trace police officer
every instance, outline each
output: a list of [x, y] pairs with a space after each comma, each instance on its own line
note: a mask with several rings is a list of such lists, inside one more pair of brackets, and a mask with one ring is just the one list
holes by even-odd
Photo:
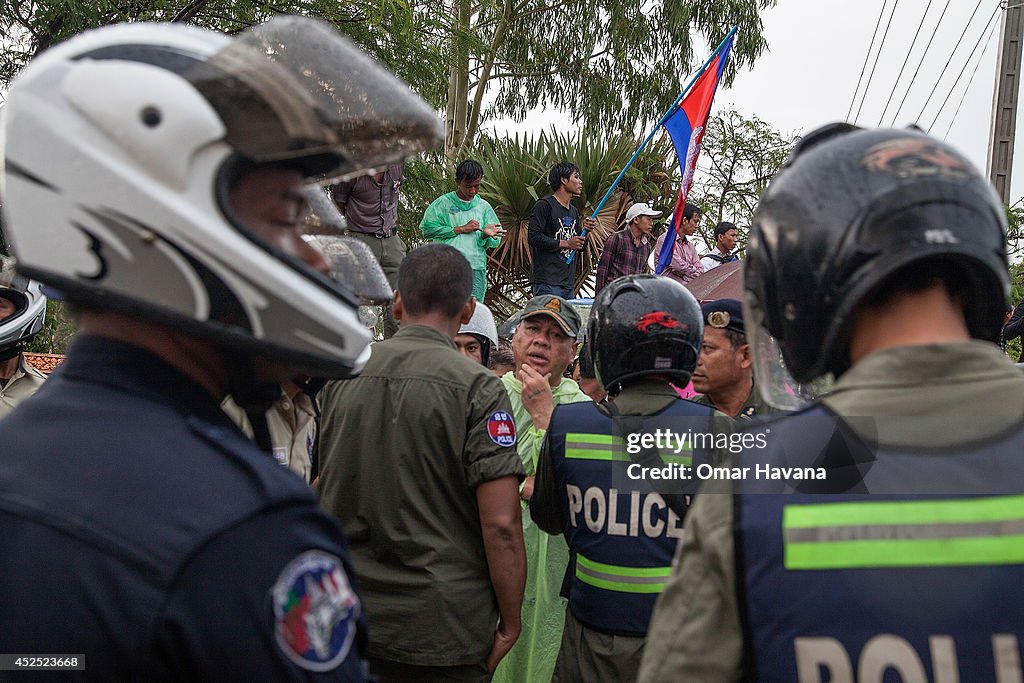
[[493, 373], [455, 351], [453, 339], [461, 324], [470, 321], [475, 303], [471, 296], [473, 277], [469, 262], [452, 246], [432, 242], [415, 249], [401, 262], [394, 312], [402, 327], [394, 337], [376, 344], [363, 376], [329, 383], [321, 393], [322, 415], [319, 452], [323, 470], [318, 484], [322, 505], [339, 518], [349, 538], [365, 601], [374, 616], [368, 647], [371, 672], [383, 681], [489, 681], [493, 670], [519, 637], [526, 564], [518, 493], [524, 470], [516, 452], [517, 432], [507, 394]]
[[301, 375], [345, 376], [360, 370], [368, 353], [369, 334], [358, 322], [354, 295], [322, 274], [328, 266], [298, 233], [305, 184], [321, 177], [355, 174], [393, 161], [441, 140], [440, 124], [427, 105], [324, 23], [283, 16], [231, 38], [185, 25], [124, 24], [88, 32], [51, 48], [27, 66], [11, 89], [5, 108], [5, 225], [23, 274], [61, 290], [78, 312], [79, 334], [58, 374], [0, 424], [0, 574], [5, 598], [0, 615], [0, 652], [59, 654], [49, 661], [93, 680], [362, 680], [360, 609], [340, 529], [317, 505], [309, 488], [245, 438], [218, 407], [229, 392], [259, 418], [283, 380]]
[[702, 302], [701, 307], [705, 325], [701, 351], [692, 379], [694, 389], [702, 393], [691, 400], [710, 406], [732, 417], [750, 417], [775, 411], [763, 403], [754, 378], [752, 359], [747, 341], [741, 303], [733, 298]]
[[470, 321], [460, 326], [459, 330], [454, 339], [455, 344], [460, 353], [483, 365], [488, 366], [492, 349], [497, 349], [498, 343], [497, 329], [493, 315], [488, 307], [479, 301], [477, 301]]
[[[699, 418], [688, 422], [707, 433], [713, 409], [679, 399], [670, 382], [686, 385], [695, 366], [702, 335], [701, 313], [695, 299], [680, 283], [654, 275], [634, 275], [616, 279], [598, 294], [592, 310], [588, 333], [598, 378], [614, 398], [611, 410], [590, 401], [557, 407], [541, 453], [530, 510], [535, 523], [550, 534], [564, 534], [570, 549], [566, 622], [553, 681], [628, 681], [635, 680], [654, 603], [669, 573], [673, 554], [682, 532], [681, 510], [670, 509], [662, 495], [639, 482], [622, 450], [614, 447], [614, 434], [654, 430], [649, 424], [639, 431], [622, 416], [656, 416], [661, 425], [678, 418]], [[662, 456], [663, 464], [691, 466], [689, 451]]]
[[[732, 482], [740, 496], [699, 495], [691, 514], [674, 575], [656, 610], [641, 680], [880, 680], [890, 669], [903, 680], [1020, 680], [1023, 561], [1015, 529], [1021, 517], [1024, 379], [992, 342], [998, 335], [1009, 288], [1005, 214], [989, 184], [957, 151], [917, 130], [864, 130], [836, 123], [806, 136], [766, 192], [754, 216], [744, 273], [748, 326], [757, 372], [787, 368], [792, 377], [766, 385], [776, 406], [800, 396], [800, 388], [830, 373], [839, 379], [825, 399], [773, 424], [765, 448], [741, 456], [740, 464], [789, 467], [784, 495], [751, 495], [764, 487], [754, 480]], [[770, 334], [779, 343], [783, 363], [768, 354]]]
[[37, 391], [47, 377], [25, 361], [23, 353], [26, 346], [43, 327], [46, 310], [46, 298], [42, 295], [39, 284], [15, 273], [13, 259], [0, 256], [0, 348], [0, 417], [8, 413], [19, 403]]

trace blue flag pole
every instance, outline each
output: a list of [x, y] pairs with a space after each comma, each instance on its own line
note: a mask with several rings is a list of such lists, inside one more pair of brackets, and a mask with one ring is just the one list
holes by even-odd
[[[680, 102], [726, 43], [737, 31], [739, 25], [735, 25], [720, 43], [674, 101], [672, 105], [658, 121], [648, 136], [627, 162], [596, 207], [591, 218], [595, 218], [610, 197], [620, 181], [631, 166], [657, 133], [668, 117], [675, 112]], [[573, 251], [566, 260], [566, 264], [571, 264], [577, 252]], [[586, 236], [586, 228], [582, 228], [581, 236]]]

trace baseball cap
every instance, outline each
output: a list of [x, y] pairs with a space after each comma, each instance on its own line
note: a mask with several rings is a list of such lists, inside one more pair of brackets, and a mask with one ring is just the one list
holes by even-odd
[[566, 334], [573, 338], [578, 336], [582, 321], [577, 311], [564, 299], [555, 295], [540, 295], [529, 300], [524, 308], [513, 317], [516, 325], [530, 317], [545, 315], [554, 319]]
[[663, 212], [652, 209], [649, 204], [640, 202], [641, 203], [634, 203], [627, 211], [625, 218], [625, 222], [628, 224], [640, 215], [648, 215], [654, 217], [661, 216]]
[[704, 302], [701, 306], [702, 314], [706, 326], [721, 329], [726, 329], [745, 334], [745, 327], [742, 310], [742, 305], [740, 301], [735, 299], [721, 299]]

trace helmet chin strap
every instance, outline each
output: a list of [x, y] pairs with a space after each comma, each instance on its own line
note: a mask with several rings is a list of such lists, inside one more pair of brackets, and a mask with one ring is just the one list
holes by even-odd
[[236, 403], [245, 411], [253, 430], [253, 439], [262, 451], [271, 454], [273, 449], [266, 414], [275, 401], [281, 396], [281, 386], [275, 383], [257, 380], [254, 360], [250, 354], [240, 353], [222, 352], [225, 359], [231, 395]]
[[0, 362], [3, 362], [15, 357], [22, 353], [25, 349], [25, 345], [23, 342], [19, 342], [0, 350]]

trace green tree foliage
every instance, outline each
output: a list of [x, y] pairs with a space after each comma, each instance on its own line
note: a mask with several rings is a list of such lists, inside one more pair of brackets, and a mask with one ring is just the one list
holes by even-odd
[[1011, 260], [1022, 255], [1024, 251], [1024, 243], [1022, 243], [1024, 236], [1024, 196], [1013, 204], [1005, 207], [1008, 225], [1008, 230], [1007, 247], [1009, 256]]
[[739, 28], [725, 80], [730, 83], [737, 69], [751, 65], [765, 48], [758, 11], [775, 5], [775, 0], [734, 0], [686, 2], [663, 0], [641, 3], [598, 0], [455, 0], [456, 30], [453, 35], [448, 104], [449, 145], [454, 148], [473, 141], [482, 121], [503, 116], [522, 121], [531, 110], [541, 107], [566, 111], [573, 122], [583, 121], [608, 136], [622, 130], [633, 132], [637, 122], [653, 121], [670, 106], [689, 75], [735, 23]]
[[46, 318], [42, 329], [33, 339], [27, 347], [28, 352], [39, 353], [65, 354], [73, 338], [76, 330], [66, 305], [62, 302], [48, 300], [47, 305]]
[[740, 235], [740, 245], [745, 244], [747, 232], [760, 197], [770, 181], [783, 165], [796, 139], [796, 135], [780, 133], [756, 116], [746, 117], [734, 110], [730, 109], [710, 117], [705, 133], [695, 181], [688, 199], [702, 208], [706, 219], [699, 227], [699, 233], [709, 247], [714, 247], [713, 231], [716, 224], [724, 220], [736, 224]]
[[387, 65], [423, 97], [437, 106], [443, 106], [446, 95], [447, 51], [442, 49], [451, 29], [442, 0], [423, 2], [401, 0], [348, 1], [326, 0], [119, 0], [5, 0], [0, 6], [0, 33], [5, 39], [0, 55], [0, 84], [7, 85], [24, 65], [38, 52], [86, 29], [115, 23], [141, 21], [166, 21], [185, 22], [231, 34], [236, 33], [281, 13], [315, 16], [335, 25], [376, 58]]
[[[501, 320], [519, 308], [529, 297], [531, 255], [528, 239], [528, 224], [535, 202], [549, 193], [548, 170], [556, 161], [569, 160], [580, 166], [585, 191], [574, 202], [584, 216], [591, 215], [617, 174], [640, 142], [631, 136], [621, 135], [608, 138], [593, 130], [568, 133], [551, 130], [544, 133], [498, 139], [484, 138], [453, 162], [472, 157], [481, 162], [485, 171], [480, 195], [491, 203], [507, 232], [500, 245], [489, 257], [488, 271], [489, 285], [487, 303]], [[597, 216], [599, 226], [590, 234], [585, 250], [581, 253], [577, 289], [587, 295], [586, 283], [595, 268], [606, 238], [619, 227], [625, 210], [634, 201], [648, 201], [660, 208], [670, 210], [679, 184], [669, 157], [670, 145], [663, 140], [644, 153]], [[407, 181], [403, 188], [403, 223], [417, 225], [427, 204], [435, 198], [454, 187], [454, 165], [438, 159], [433, 172], [414, 163], [407, 165]], [[407, 228], [401, 228], [407, 243], [417, 243], [423, 237], [406, 233]]]
[[730, 82], [737, 69], [750, 66], [765, 48], [758, 11], [775, 5], [776, 0], [656, 0], [644, 3], [624, 3], [617, 0], [318, 0], [88, 0], [8, 0], [0, 6], [0, 30], [7, 40], [0, 54], [0, 82], [7, 85], [20, 68], [39, 51], [87, 28], [125, 21], [180, 21], [234, 33], [281, 12], [319, 17], [335, 25], [410, 84], [415, 91], [447, 114], [452, 151], [474, 141], [481, 125], [490, 119], [507, 117], [522, 121], [529, 111], [541, 107], [565, 110], [573, 122], [583, 122], [607, 135], [656, 119], [670, 104], [692, 71], [735, 23], [739, 28], [726, 77]]

